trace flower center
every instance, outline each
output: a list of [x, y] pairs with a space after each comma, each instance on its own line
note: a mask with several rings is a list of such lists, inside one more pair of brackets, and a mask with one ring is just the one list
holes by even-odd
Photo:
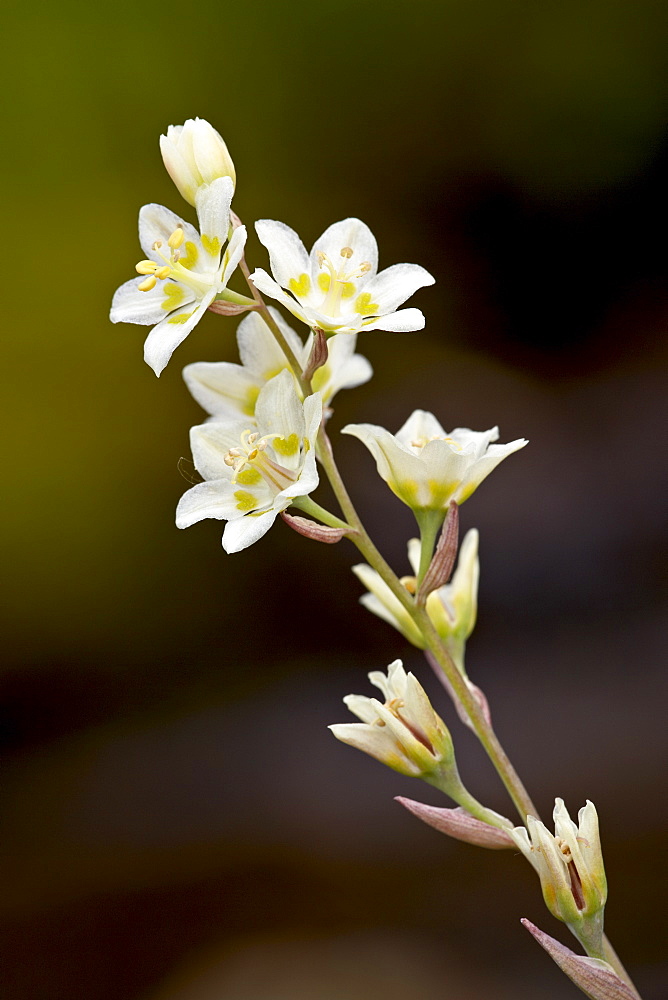
[[411, 447], [421, 450], [429, 443], [433, 441], [443, 441], [449, 444], [454, 451], [462, 451], [462, 445], [455, 441], [453, 438], [443, 435], [434, 434], [429, 437], [422, 437], [415, 440], [411, 441]]
[[241, 482], [249, 470], [262, 477], [272, 490], [278, 493], [298, 480], [300, 474], [286, 468], [271, 458], [267, 451], [268, 446], [274, 439], [282, 437], [278, 434], [270, 434], [260, 437], [258, 432], [247, 429], [241, 435], [239, 446], [231, 448], [224, 458], [225, 464], [233, 469], [232, 483]]
[[338, 267], [327, 254], [321, 251], [316, 254], [321, 273], [318, 279], [318, 285], [325, 294], [322, 302], [318, 309], [326, 315], [336, 317], [340, 315], [342, 299], [349, 299], [355, 294], [357, 287], [354, 281], [370, 271], [372, 266], [367, 260], [358, 264], [347, 264], [354, 257], [354, 250], [347, 245], [340, 250], [340, 257], [344, 260]]
[[[216, 280], [216, 276], [195, 273], [181, 262], [181, 249], [184, 243], [185, 235], [182, 227], [177, 227], [167, 240], [168, 256], [162, 252], [163, 244], [162, 240], [155, 241], [152, 248], [165, 263], [161, 264], [150, 260], [142, 260], [136, 266], [136, 271], [141, 275], [147, 275], [146, 279], [138, 285], [139, 290], [147, 292], [154, 288], [158, 280], [164, 281], [169, 278], [182, 283], [193, 289], [198, 296], [205, 294]], [[187, 246], [192, 247], [193, 243]]]

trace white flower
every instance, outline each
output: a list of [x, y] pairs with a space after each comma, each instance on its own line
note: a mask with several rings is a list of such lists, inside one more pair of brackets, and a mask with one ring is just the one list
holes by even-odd
[[314, 245], [310, 257], [296, 232], [280, 221], [260, 220], [255, 224], [259, 239], [269, 251], [273, 279], [264, 269], [257, 269], [251, 277], [259, 290], [276, 299], [308, 326], [321, 329], [327, 333], [355, 333], [367, 328], [401, 332], [418, 330], [424, 328], [424, 317], [418, 309], [395, 310], [419, 288], [434, 283], [434, 279], [422, 266], [398, 263], [377, 274], [378, 254], [376, 240], [367, 226], [358, 219], [350, 218], [331, 225]]
[[[478, 545], [478, 530], [469, 529], [460, 548], [457, 568], [450, 582], [430, 593], [426, 601], [426, 610], [436, 629], [463, 669], [463, 648], [475, 625], [477, 610], [477, 597], [479, 574]], [[360, 601], [367, 609], [399, 630], [408, 640], [419, 648], [424, 649], [425, 643], [422, 635], [411, 617], [376, 571], [366, 564], [360, 564], [353, 567], [353, 571], [370, 592], [361, 596]], [[411, 539], [408, 544], [408, 557], [413, 571], [417, 576], [420, 559], [420, 543], [418, 539]], [[416, 581], [413, 576], [406, 581], [415, 589]]]
[[543, 823], [531, 816], [527, 817], [528, 834], [524, 827], [517, 827], [510, 832], [517, 845], [538, 873], [545, 902], [554, 916], [568, 924], [570, 928], [587, 947], [600, 945], [603, 910], [607, 896], [607, 883], [604, 868], [596, 809], [590, 800], [579, 812], [577, 826], [571, 819], [562, 799], [556, 798], [554, 811], [555, 835], [551, 834]]
[[484, 432], [477, 432], [464, 428], [458, 428], [447, 434], [433, 414], [417, 409], [395, 435], [380, 426], [369, 424], [349, 424], [341, 431], [357, 437], [366, 445], [376, 460], [378, 472], [398, 497], [414, 510], [446, 512], [451, 499], [460, 504], [470, 497], [477, 487], [502, 460], [528, 443], [526, 439], [518, 439], [506, 445], [491, 444], [498, 439], [498, 427]]
[[187, 337], [214, 299], [225, 292], [227, 284], [243, 253], [247, 233], [243, 226], [236, 228], [226, 248], [230, 224], [230, 204], [234, 188], [231, 178], [223, 177], [200, 189], [196, 200], [201, 236], [194, 227], [163, 206], [152, 204], [144, 206], [139, 212], [139, 239], [146, 258], [135, 266], [141, 276], [124, 283], [114, 294], [110, 316], [112, 322], [127, 322], [154, 326], [145, 341], [144, 358], [159, 376], [176, 348]]
[[318, 484], [315, 450], [315, 441], [321, 420], [322, 406], [319, 394], [315, 393], [302, 402], [297, 395], [294, 378], [285, 370], [269, 381], [258, 395], [254, 420], [209, 422], [191, 429], [191, 444], [195, 466], [205, 481], [188, 490], [179, 502], [176, 515], [177, 527], [185, 528], [205, 518], [223, 519], [228, 521], [223, 534], [223, 547], [229, 553], [242, 550], [256, 541], [267, 532], [280, 512], [284, 510], [296, 499], [312, 492]]
[[234, 185], [236, 179], [234, 166], [225, 143], [219, 133], [204, 119], [196, 118], [187, 120], [183, 125], [167, 127], [167, 135], [160, 136], [160, 149], [166, 169], [184, 199], [193, 207], [196, 203], [197, 192], [201, 186], [210, 184], [218, 178], [229, 177]]
[[[253, 416], [259, 392], [269, 379], [288, 367], [288, 363], [269, 328], [258, 313], [250, 313], [239, 325], [236, 336], [242, 365], [225, 362], [200, 362], [186, 366], [183, 375], [189, 390], [200, 405], [216, 419], [233, 416]], [[371, 366], [365, 358], [355, 353], [356, 339], [354, 335], [335, 335], [328, 342], [328, 359], [324, 366], [316, 370], [312, 383], [314, 391], [319, 391], [324, 405], [328, 404], [339, 389], [354, 387], [368, 381], [372, 374]], [[310, 334], [305, 345], [275, 309], [270, 309], [272, 315], [303, 368], [311, 352], [314, 337]]]
[[389, 664], [387, 677], [379, 670], [368, 674], [369, 679], [383, 694], [384, 704], [377, 699], [348, 694], [343, 700], [352, 713], [362, 722], [328, 726], [336, 738], [374, 757], [400, 773], [411, 776], [431, 775], [438, 770], [454, 768], [454, 752], [449, 731], [432, 707], [426, 693], [412, 673], [406, 674], [400, 659]]

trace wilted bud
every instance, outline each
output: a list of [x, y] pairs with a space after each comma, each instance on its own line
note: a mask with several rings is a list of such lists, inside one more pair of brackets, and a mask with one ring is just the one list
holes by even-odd
[[412, 673], [406, 674], [400, 659], [389, 665], [387, 677], [380, 671], [369, 672], [369, 680], [382, 691], [385, 702], [372, 698], [352, 694], [343, 699], [350, 711], [363, 721], [359, 723], [333, 725], [329, 727], [336, 738], [369, 754], [402, 774], [418, 777], [446, 777], [451, 770], [456, 774], [452, 739], [446, 725], [435, 712], [424, 690]]
[[497, 850], [513, 848], [514, 844], [508, 831], [512, 824], [503, 817], [488, 811], [490, 818], [496, 817], [496, 826], [475, 818], [466, 810], [460, 807], [454, 809], [436, 807], [398, 796], [394, 799], [427, 824], [453, 838], [473, 845]]
[[539, 874], [545, 903], [552, 914], [567, 924], [589, 953], [597, 957], [601, 956], [603, 925], [603, 913], [607, 895], [607, 884], [604, 870], [596, 809], [590, 801], [578, 813], [579, 826], [572, 821], [562, 799], [556, 798], [554, 811], [555, 835], [551, 834], [543, 824], [531, 816], [527, 817], [528, 833], [524, 827], [516, 827], [511, 833], [515, 842]]
[[196, 118], [187, 120], [183, 125], [167, 127], [167, 135], [160, 136], [160, 147], [165, 167], [180, 193], [189, 204], [195, 206], [197, 191], [202, 185], [206, 185], [221, 177], [230, 177], [235, 185], [236, 179], [234, 166], [226, 145], [219, 133], [204, 119]]
[[602, 960], [582, 956], [575, 953], [541, 930], [524, 917], [521, 922], [559, 967], [579, 988], [591, 1000], [639, 1000], [638, 994], [630, 984], [622, 980], [610, 964]]

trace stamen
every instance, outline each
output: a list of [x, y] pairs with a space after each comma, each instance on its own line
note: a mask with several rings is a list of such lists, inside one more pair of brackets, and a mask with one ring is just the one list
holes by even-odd
[[169, 276], [171, 272], [171, 268], [167, 265], [159, 268], [155, 271], [156, 278], [163, 280]]
[[152, 275], [138, 285], [138, 290], [145, 292], [152, 290], [156, 284], [156, 277]]
[[155, 251], [159, 250], [162, 246], [163, 245], [161, 240], [156, 240], [152, 245], [152, 249]]
[[372, 268], [371, 263], [367, 261], [362, 263], [359, 268], [359, 275], [369, 272]]
[[417, 588], [417, 582], [416, 577], [412, 576], [405, 576], [400, 578], [400, 582], [406, 589], [410, 594], [415, 595]]
[[179, 248], [183, 243], [185, 238], [183, 229], [179, 226], [170, 236], [168, 240], [168, 244], [170, 248], [175, 250]]
[[353, 256], [354, 250], [350, 247], [346, 246], [340, 250], [340, 256], [344, 258], [349, 259]]
[[143, 260], [137, 263], [136, 268], [137, 273], [142, 274], [153, 274], [156, 272], [158, 265], [153, 262], [149, 260]]

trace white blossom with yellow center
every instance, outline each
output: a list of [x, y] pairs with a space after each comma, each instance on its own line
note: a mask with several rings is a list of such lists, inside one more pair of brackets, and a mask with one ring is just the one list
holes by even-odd
[[222, 542], [227, 553], [237, 552], [251, 545], [267, 532], [280, 512], [286, 509], [297, 498], [305, 496], [317, 487], [319, 479], [316, 464], [315, 443], [322, 415], [322, 400], [317, 392], [302, 401], [298, 395], [294, 379], [288, 371], [283, 371], [267, 382], [258, 395], [254, 419], [211, 421], [191, 429], [191, 444], [195, 466], [205, 481], [188, 490], [177, 505], [176, 522], [180, 529], [206, 518], [227, 520]]
[[223, 295], [231, 276], [242, 256], [246, 237], [245, 226], [238, 227], [228, 241], [230, 226], [230, 205], [234, 187], [231, 177], [221, 177], [197, 190], [197, 204], [200, 232], [165, 207], [155, 204], [144, 205], [139, 214], [139, 240], [146, 258], [135, 266], [140, 277], [124, 283], [114, 294], [110, 316], [112, 322], [127, 322], [154, 326], [145, 341], [144, 358], [159, 377], [176, 347], [186, 338], [215, 298]]
[[[190, 392], [201, 406], [216, 419], [244, 416], [253, 416], [258, 395], [265, 384], [280, 371], [288, 368], [288, 362], [266, 323], [258, 313], [250, 313], [238, 326], [237, 339], [242, 365], [226, 362], [199, 362], [186, 366], [183, 375]], [[321, 394], [323, 405], [327, 405], [340, 389], [355, 387], [369, 380], [372, 375], [371, 365], [364, 357], [355, 353], [356, 335], [334, 335], [328, 342], [328, 358], [326, 364], [315, 371], [311, 386]], [[305, 367], [313, 345], [313, 333], [303, 343], [297, 334], [285, 321], [276, 309], [270, 308], [270, 312], [301, 365]]]
[[376, 460], [378, 472], [398, 497], [415, 511], [439, 511], [445, 513], [451, 500], [462, 504], [502, 460], [528, 443], [526, 439], [518, 439], [505, 445], [493, 444], [499, 436], [497, 427], [484, 432], [476, 432], [466, 428], [458, 428], [449, 433], [445, 431], [433, 414], [416, 409], [395, 436], [382, 427], [370, 424], [349, 424], [341, 431], [359, 438], [364, 443]]
[[376, 241], [369, 228], [357, 218], [350, 218], [331, 225], [316, 242], [309, 256], [299, 236], [291, 228], [279, 221], [261, 220], [256, 223], [257, 236], [268, 250], [273, 278], [260, 267], [251, 277], [259, 290], [277, 300], [299, 319], [312, 328], [320, 328], [326, 333], [354, 333], [367, 329], [407, 332], [422, 329], [425, 323], [423, 314], [415, 308], [396, 311], [398, 307], [418, 289], [434, 283], [434, 278], [420, 265], [397, 264], [377, 273], [378, 253]]
[[446, 725], [435, 712], [424, 690], [412, 673], [406, 674], [401, 660], [396, 660], [388, 666], [387, 678], [380, 670], [368, 674], [369, 679], [382, 693], [384, 701], [359, 695], [348, 695], [343, 700], [350, 711], [362, 721], [358, 723], [330, 725], [330, 729], [336, 738], [374, 757], [400, 773], [416, 777], [434, 772], [445, 762], [449, 764], [455, 759], [451, 737]]

